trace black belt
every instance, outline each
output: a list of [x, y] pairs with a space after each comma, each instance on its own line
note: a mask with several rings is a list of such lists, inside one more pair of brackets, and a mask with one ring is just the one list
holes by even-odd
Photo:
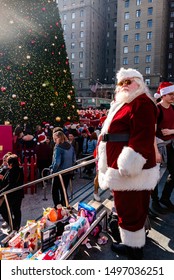
[[129, 134], [103, 134], [102, 137], [101, 141], [102, 140], [104, 142], [127, 142], [129, 139]]

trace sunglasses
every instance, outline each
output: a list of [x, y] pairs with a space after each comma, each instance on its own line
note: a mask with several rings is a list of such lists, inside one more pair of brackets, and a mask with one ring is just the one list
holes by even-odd
[[127, 79], [129, 80], [125, 80], [118, 83], [117, 86], [129, 85], [133, 83], [134, 80], [133, 80]]

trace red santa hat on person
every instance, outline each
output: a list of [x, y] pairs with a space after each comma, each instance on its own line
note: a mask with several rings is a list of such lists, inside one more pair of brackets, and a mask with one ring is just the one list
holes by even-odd
[[166, 95], [172, 92], [174, 92], [174, 85], [170, 82], [161, 82], [158, 88], [156, 93], [154, 94], [154, 98], [158, 99], [159, 98], [162, 96]]
[[38, 144], [43, 143], [47, 140], [47, 138], [45, 134], [43, 133], [41, 134], [39, 134], [38, 137]]
[[139, 78], [143, 83], [143, 77], [141, 73], [135, 69], [130, 68], [126, 69], [122, 67], [117, 73], [117, 83], [118, 83], [126, 79], [131, 78]]

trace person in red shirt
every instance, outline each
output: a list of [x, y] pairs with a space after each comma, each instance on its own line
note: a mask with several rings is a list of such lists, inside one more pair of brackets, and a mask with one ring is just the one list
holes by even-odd
[[156, 211], [160, 212], [165, 210], [161, 206], [161, 204], [167, 208], [167, 210], [174, 212], [174, 204], [170, 201], [171, 194], [174, 188], [174, 106], [172, 105], [174, 102], [174, 85], [169, 82], [162, 82], [159, 86], [157, 92], [154, 96], [156, 98], [161, 98], [161, 101], [157, 103], [158, 112], [157, 123], [156, 140], [158, 144], [162, 142], [166, 145], [167, 153], [167, 168], [170, 174], [165, 184], [162, 194], [161, 198], [159, 200], [158, 193], [158, 184], [155, 188], [152, 194], [152, 206]]

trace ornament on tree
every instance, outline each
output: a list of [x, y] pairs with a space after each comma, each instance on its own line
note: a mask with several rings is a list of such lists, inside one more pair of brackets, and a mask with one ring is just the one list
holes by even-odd
[[9, 121], [5, 121], [4, 124], [5, 125], [10, 125], [10, 122]]
[[65, 102], [63, 106], [66, 107], [67, 106]]
[[75, 109], [75, 107], [76, 106], [72, 105], [72, 108]]
[[24, 120], [28, 120], [28, 116], [24, 116], [23, 120], [24, 118]]
[[56, 121], [59, 122], [61, 121], [61, 119], [58, 115], [58, 117], [56, 117]]
[[69, 120], [72, 118], [69, 116], [66, 118]]
[[58, 96], [58, 92], [56, 91], [54, 92], [56, 96]]
[[24, 102], [23, 100], [21, 103], [20, 101], [20, 106], [24, 107], [26, 104], [25, 100]]
[[17, 97], [16, 94], [12, 94], [12, 98], [15, 99]]
[[54, 105], [53, 101], [52, 103], [51, 101], [50, 106], [53, 107]]
[[69, 95], [67, 95], [67, 97], [70, 101], [71, 100], [71, 96]]
[[2, 86], [1, 89], [2, 92], [6, 92], [6, 87]]

